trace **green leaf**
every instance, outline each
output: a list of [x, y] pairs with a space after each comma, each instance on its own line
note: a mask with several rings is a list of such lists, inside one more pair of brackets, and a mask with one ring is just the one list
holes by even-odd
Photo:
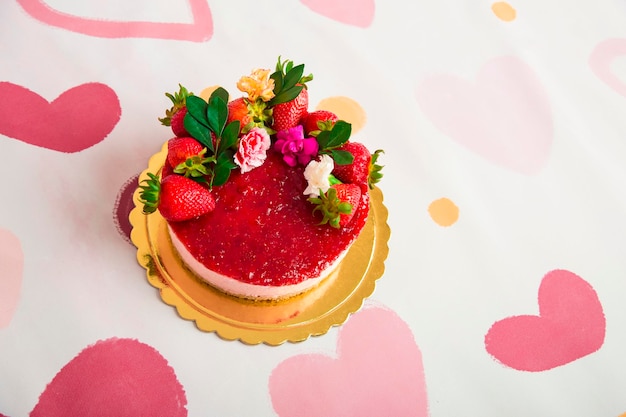
[[189, 114], [200, 123], [208, 127], [208, 121], [206, 116], [207, 108], [207, 103], [202, 98], [195, 96], [190, 96], [186, 98], [186, 103], [188, 114]]
[[208, 127], [201, 123], [188, 112], [183, 119], [183, 123], [185, 128], [189, 134], [210, 150], [211, 153], [214, 153], [214, 149], [209, 129]]
[[282, 71], [277, 71], [270, 75], [270, 78], [274, 80], [275, 87], [273, 91], [275, 95], [277, 95], [282, 91], [283, 83], [283, 76]]
[[327, 149], [327, 145], [330, 139], [330, 131], [321, 131], [316, 137], [316, 139], [318, 143], [320, 151], [323, 150]]
[[220, 141], [219, 151], [225, 150], [234, 147], [237, 143], [239, 133], [240, 129], [240, 121], [236, 120], [227, 125], [224, 129], [222, 136], [221, 143]]
[[226, 166], [231, 169], [233, 169], [237, 167], [237, 166], [234, 161], [234, 154], [235, 152], [231, 149], [227, 149], [222, 152], [217, 158], [216, 166], [218, 165], [222, 165]]
[[354, 159], [354, 157], [349, 151], [339, 150], [334, 149], [330, 151], [332, 158], [334, 159], [335, 165], [348, 165], [352, 163]]
[[223, 130], [227, 120], [228, 114], [228, 110], [226, 102], [219, 96], [213, 96], [209, 102], [206, 112], [208, 123], [209, 128], [213, 131], [218, 138], [221, 138]]
[[213, 91], [209, 99], [209, 101], [214, 97], [219, 97], [226, 103], [228, 103], [229, 99], [229, 95], [228, 91], [221, 87], [218, 87], [217, 89]]
[[233, 160], [233, 154], [234, 154], [231, 150], [227, 150], [219, 154], [218, 159], [213, 171], [214, 175], [212, 181], [212, 186], [216, 186], [223, 185], [228, 179], [230, 175], [232, 169], [237, 166]]
[[335, 123], [333, 129], [329, 133], [328, 143], [327, 141], [325, 148], [333, 148], [338, 147], [347, 142], [350, 137], [351, 133], [351, 124], [341, 120], [340, 120]]
[[290, 88], [294, 86], [298, 83], [301, 78], [304, 71], [304, 64], [301, 64], [295, 67], [294, 67], [286, 73], [283, 84], [284, 88]]
[[269, 106], [273, 106], [279, 104], [288, 102], [296, 98], [300, 93], [304, 87], [302, 86], [296, 86], [289, 89], [284, 90], [279, 93], [271, 100], [268, 103]]
[[229, 177], [230, 177], [231, 170], [227, 167], [223, 166], [216, 166], [214, 169], [214, 174], [212, 184], [212, 186], [218, 186], [222, 185], [227, 182]]

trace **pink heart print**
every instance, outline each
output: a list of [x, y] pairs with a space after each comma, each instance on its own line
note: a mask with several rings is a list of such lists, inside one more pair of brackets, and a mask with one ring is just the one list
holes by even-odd
[[153, 38], [201, 42], [210, 39], [213, 33], [213, 25], [211, 12], [206, 0], [188, 0], [194, 23], [177, 23], [134, 21], [114, 21], [98, 19], [89, 19], [64, 13], [54, 9], [41, 0], [17, 0], [24, 10], [32, 17], [46, 24], [86, 35], [107, 38]]
[[152, 347], [132, 339], [111, 338], [96, 343], [86, 348], [60, 370], [41, 395], [38, 403], [31, 413], [29, 417], [108, 416], [124, 417], [153, 416], [183, 417], [187, 415], [185, 393], [174, 372], [165, 359]]
[[20, 241], [14, 234], [7, 230], [0, 228], [0, 328], [7, 327], [11, 321], [18, 304], [22, 282], [24, 262], [24, 256], [22, 250]]
[[117, 124], [121, 116], [121, 107], [116, 93], [107, 85], [99, 83], [87, 83], [72, 88], [64, 92], [57, 98], [51, 102], [24, 87], [8, 82], [0, 82], [0, 97], [11, 97], [11, 100], [0, 100], [0, 134], [37, 146], [61, 152], [72, 153], [84, 150], [104, 140]]
[[339, 330], [336, 357], [319, 354], [307, 354], [291, 357], [279, 364], [271, 374], [269, 384], [273, 407], [280, 417], [336, 417], [345, 416], [376, 417], [385, 416], [426, 417], [428, 413], [426, 388], [421, 353], [408, 326], [391, 310], [371, 306], [354, 315]]
[[565, 270], [554, 270], [545, 275], [541, 283], [538, 295], [539, 315], [524, 315], [509, 317], [494, 323], [484, 338], [487, 352], [504, 365], [518, 370], [534, 372], [548, 370], [577, 360], [596, 351], [603, 345], [606, 325], [602, 306], [595, 291], [585, 280], [573, 273]]
[[375, 12], [375, 4], [374, 0], [301, 0], [301, 3], [313, 11], [319, 14], [339, 22], [363, 28], [370, 26], [374, 18]]
[[589, 58], [589, 64], [592, 70], [598, 78], [619, 94], [626, 97], [626, 83], [620, 80], [612, 70], [611, 65], [616, 58], [622, 57], [626, 57], [626, 39], [617, 39], [608, 39], [599, 43], [593, 50]]
[[541, 170], [548, 160], [553, 139], [553, 120], [549, 98], [540, 80], [531, 68], [519, 58], [507, 56], [492, 59], [486, 63], [472, 82], [453, 75], [439, 74], [424, 77], [418, 84], [415, 90], [416, 98], [423, 112], [439, 130], [463, 146], [495, 164], [526, 175], [534, 174]]

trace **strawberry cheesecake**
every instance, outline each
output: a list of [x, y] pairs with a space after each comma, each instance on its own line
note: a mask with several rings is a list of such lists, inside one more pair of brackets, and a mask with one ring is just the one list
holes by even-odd
[[158, 211], [166, 222], [171, 242], [183, 264], [200, 279], [221, 292], [237, 297], [258, 300], [274, 300], [285, 299], [309, 290], [337, 271], [344, 257], [363, 229], [370, 213], [370, 190], [382, 176], [377, 160], [381, 151], [370, 153], [364, 145], [351, 139], [351, 125], [327, 110], [309, 111], [307, 85], [313, 76], [303, 76], [304, 66], [279, 59], [274, 70], [256, 69], [236, 83], [243, 96], [232, 98], [224, 88], [217, 88], [207, 100], [194, 95], [181, 86], [177, 93], [167, 95], [173, 103], [161, 122], [171, 128], [175, 136], [167, 142], [167, 157], [160, 172], [152, 173], [140, 185], [140, 200], [147, 215]]

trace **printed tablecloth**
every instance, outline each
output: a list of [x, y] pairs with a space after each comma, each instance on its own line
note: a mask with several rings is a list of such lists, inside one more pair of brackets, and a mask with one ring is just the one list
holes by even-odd
[[[315, 0], [256, 2], [243, 0], [131, 1], [4, 0], [0, 6], [0, 352], [0, 414], [7, 416], [325, 416], [545, 416], [616, 417], [626, 415], [626, 4], [623, 0], [589, 2]], [[309, 94], [311, 107], [333, 109], [353, 123], [356, 138], [372, 150], [384, 148], [382, 189], [391, 233], [384, 274], [362, 309], [323, 335], [298, 343], [248, 345], [201, 331], [163, 302], [146, 278], [129, 237], [128, 211], [137, 176], [171, 134], [157, 122], [170, 103], [163, 92], [177, 90], [179, 82], [195, 92], [218, 84], [234, 92], [237, 79], [258, 67], [272, 68], [279, 55], [303, 64], [314, 75]]]

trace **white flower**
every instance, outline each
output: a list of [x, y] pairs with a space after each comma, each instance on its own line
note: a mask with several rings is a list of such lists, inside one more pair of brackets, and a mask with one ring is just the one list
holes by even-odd
[[334, 160], [328, 155], [324, 154], [319, 161], [315, 160], [311, 160], [306, 167], [304, 171], [304, 178], [308, 181], [308, 185], [303, 194], [307, 194], [311, 197], [318, 197], [321, 191], [326, 192], [330, 187], [329, 177], [334, 168]]

